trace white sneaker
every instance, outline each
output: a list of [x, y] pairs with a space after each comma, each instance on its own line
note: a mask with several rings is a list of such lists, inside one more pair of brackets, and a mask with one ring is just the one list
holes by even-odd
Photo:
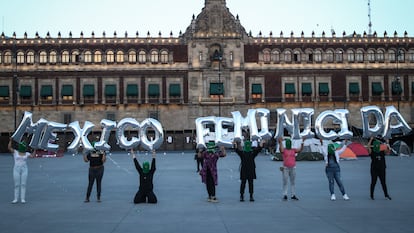
[[16, 204], [18, 201], [19, 200], [15, 199], [12, 201], [12, 204]]
[[336, 199], [336, 198], [335, 194], [332, 194], [331, 197], [331, 201], [335, 201]]
[[347, 194], [344, 194], [343, 197], [344, 200], [350, 200], [350, 199]]
[[23, 199], [22, 198], [21, 203], [25, 204], [27, 202]]

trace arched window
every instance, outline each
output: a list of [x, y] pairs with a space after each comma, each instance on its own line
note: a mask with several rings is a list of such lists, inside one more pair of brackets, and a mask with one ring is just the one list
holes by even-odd
[[296, 62], [301, 62], [301, 52], [296, 50], [297, 51], [294, 51], [293, 57], [293, 61]]
[[376, 60], [380, 62], [384, 62], [385, 59], [384, 52], [382, 49], [378, 49], [380, 50], [377, 50], [376, 56]]
[[74, 50], [72, 53], [71, 60], [72, 63], [76, 63], [80, 62], [80, 54], [78, 50]]
[[317, 62], [322, 62], [322, 51], [318, 49], [319, 50], [314, 51], [314, 61]]
[[116, 62], [119, 63], [123, 63], [124, 61], [124, 55], [123, 51], [117, 51], [116, 56]]
[[69, 63], [69, 52], [67, 51], [63, 51], [62, 54], [62, 58], [61, 59], [62, 63], [66, 63], [65, 64]]
[[355, 54], [353, 50], [348, 50], [347, 53], [347, 58], [348, 62], [354, 62], [355, 60]]
[[97, 50], [99, 51], [95, 51], [94, 54], [94, 63], [101, 63], [102, 61], [102, 55], [101, 51]]
[[266, 63], [270, 63], [271, 59], [271, 57], [270, 50], [266, 49], [264, 50], [263, 51], [263, 62]]
[[131, 50], [133, 51], [129, 51], [128, 56], [128, 62], [131, 63], [136, 63], [137, 60], [136, 51]]
[[410, 62], [414, 62], [414, 49], [410, 49], [408, 52], [408, 58]]
[[367, 53], [367, 58], [369, 62], [375, 62], [375, 51], [373, 49], [369, 49]]
[[35, 61], [34, 56], [34, 52], [32, 51], [28, 51], [26, 57], [27, 55], [26, 60], [27, 64], [34, 64], [34, 59]]
[[146, 63], [146, 52], [145, 51], [141, 51], [140, 50], [138, 59], [139, 63]]
[[285, 51], [284, 54], [284, 61], [287, 62], [291, 62], [292, 60], [292, 56], [290, 51]]
[[169, 62], [168, 56], [168, 54], [169, 56], [168, 51], [165, 51], [165, 50], [161, 52], [161, 63], [166, 64]]
[[20, 51], [17, 53], [17, 63], [20, 64], [24, 64], [25, 61], [25, 57], [24, 52]]
[[112, 50], [108, 50], [110, 51], [107, 51], [106, 56], [106, 62], [109, 63], [113, 63], [114, 61], [114, 52]]
[[152, 51], [151, 52], [151, 62], [154, 63], [158, 63], [159, 61], [159, 56], [158, 51], [154, 50]]
[[343, 51], [341, 50], [337, 50], [335, 53], [335, 61], [338, 62], [343, 62]]
[[390, 62], [395, 62], [396, 60], [396, 52], [393, 50], [389, 50], [388, 53], [388, 58]]
[[356, 53], [356, 61], [359, 62], [363, 62], [364, 60], [364, 54], [363, 50], [359, 49], [358, 49]]
[[6, 51], [8, 52], [5, 52], [4, 57], [4, 63], [7, 64], [11, 64], [12, 62], [12, 55], [10, 51]]
[[326, 51], [326, 61], [332, 63], [334, 60], [334, 53], [333, 51], [329, 49], [329, 50]]
[[92, 52], [88, 50], [89, 51], [85, 51], [84, 54], [84, 62], [87, 63], [91, 63], [92, 61]]
[[401, 49], [399, 49], [397, 55], [398, 62], [405, 62], [405, 51]]
[[273, 50], [271, 56], [271, 60], [275, 62], [280, 62], [280, 52], [276, 50]]
[[47, 62], [47, 55], [46, 51], [41, 51], [39, 54], [39, 60], [40, 64], [46, 64]]
[[57, 62], [57, 52], [55, 51], [51, 51], [49, 57], [49, 63], [52, 64], [56, 64]]

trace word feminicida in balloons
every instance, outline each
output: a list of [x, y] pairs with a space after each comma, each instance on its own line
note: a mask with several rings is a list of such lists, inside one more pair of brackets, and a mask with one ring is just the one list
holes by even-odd
[[[308, 138], [316, 137], [327, 140], [342, 139], [349, 139], [354, 135], [349, 129], [348, 120], [349, 111], [345, 109], [328, 110], [323, 112], [318, 115], [314, 122], [314, 133], [312, 130], [312, 118], [314, 114], [314, 109], [310, 108], [299, 108], [291, 109], [291, 120], [287, 114], [287, 110], [282, 108], [277, 108], [277, 122], [274, 135], [269, 131], [269, 118], [270, 110], [263, 108], [249, 109], [246, 117], [242, 117], [241, 113], [237, 111], [231, 113], [234, 118], [218, 117], [211, 116], [198, 118], [195, 120], [197, 135], [197, 148], [204, 148], [207, 141], [214, 140], [216, 144], [227, 147], [231, 147], [234, 141], [239, 141], [243, 139], [242, 130], [249, 129], [250, 140], [254, 140], [276, 138], [284, 136], [285, 129], [293, 139]], [[379, 107], [375, 106], [367, 106], [360, 109], [362, 123], [363, 137], [368, 138], [374, 136], [379, 136], [388, 139], [394, 134], [398, 133], [407, 134], [412, 131], [410, 127], [394, 106], [387, 106], [384, 115]], [[371, 127], [369, 123], [370, 116], [375, 118], [376, 125]], [[339, 127], [339, 132], [329, 129], [334, 125]], [[256, 118], [260, 120], [260, 131], [259, 129]], [[214, 132], [209, 131], [214, 127]], [[234, 132], [230, 132], [232, 128]]]
[[[32, 113], [25, 111], [22, 121], [12, 136], [13, 140], [17, 142], [21, 141], [24, 134], [32, 135], [29, 146], [34, 149], [43, 149], [51, 151], [56, 151], [60, 147], [56, 144], [50, 143], [57, 139], [56, 132], [61, 132], [67, 129], [71, 130], [74, 135], [74, 139], [68, 147], [67, 149], [73, 152], [77, 152], [79, 147], [82, 146], [84, 150], [90, 151], [95, 149], [109, 151], [112, 147], [107, 143], [112, 129], [116, 128], [116, 137], [118, 145], [124, 150], [135, 148], [140, 146], [146, 150], [151, 150], [159, 148], [162, 145], [164, 137], [163, 128], [160, 122], [152, 118], [147, 118], [140, 123], [132, 118], [125, 118], [118, 122], [105, 119], [101, 120], [102, 131], [100, 140], [92, 146], [87, 137], [95, 126], [90, 121], [85, 121], [83, 128], [81, 128], [78, 121], [73, 122], [67, 125], [62, 123], [50, 122], [44, 119], [41, 119], [34, 124], [32, 120]], [[139, 132], [138, 137], [126, 137], [124, 133], [127, 130], [135, 130]], [[147, 133], [150, 128], [155, 132], [155, 137], [148, 140]]]

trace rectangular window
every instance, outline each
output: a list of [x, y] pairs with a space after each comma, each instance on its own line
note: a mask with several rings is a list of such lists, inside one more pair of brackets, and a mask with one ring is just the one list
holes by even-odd
[[127, 97], [138, 97], [138, 85], [136, 84], [128, 84], [127, 87], [126, 93]]
[[312, 94], [312, 84], [310, 83], [302, 83], [302, 96], [311, 96]]
[[94, 86], [93, 84], [85, 84], [83, 87], [83, 96], [86, 97], [94, 97], [95, 93]]
[[30, 99], [32, 96], [32, 87], [28, 85], [22, 85], [20, 88], [19, 93], [20, 97], [24, 99]]
[[46, 100], [52, 100], [53, 96], [53, 90], [52, 85], [42, 85], [41, 88], [40, 95], [41, 99]]
[[61, 96], [63, 100], [72, 100], [73, 98], [73, 85], [63, 85], [62, 88], [61, 92]]
[[210, 83], [210, 90], [209, 92], [211, 96], [218, 95], [223, 95], [224, 93], [224, 88], [223, 83]]
[[159, 97], [160, 95], [160, 89], [158, 84], [149, 84], [148, 89], [148, 96], [151, 97]]
[[358, 95], [360, 94], [359, 83], [355, 82], [351, 82], [350, 84], [349, 82], [349, 94], [352, 95]]
[[104, 92], [106, 97], [116, 97], [117, 94], [116, 85], [112, 84], [108, 84], [110, 85], [106, 85], [105, 88], [105, 92]]
[[63, 120], [64, 124], [70, 124], [72, 121], [72, 115], [69, 113], [65, 113], [63, 116], [64, 119]]
[[181, 95], [181, 91], [180, 84], [170, 84], [169, 89], [169, 96], [172, 97], [180, 97]]
[[412, 82], [411, 85], [411, 93], [414, 94], [414, 82]]
[[401, 95], [402, 91], [402, 89], [400, 81], [399, 80], [397, 81], [393, 81], [392, 84], [392, 94], [395, 95]]
[[0, 100], [9, 100], [10, 96], [9, 97], [10, 93], [9, 90], [9, 86], [0, 86]]
[[252, 84], [252, 99], [261, 99], [262, 97], [262, 85], [260, 84]]
[[381, 82], [373, 82], [372, 85], [372, 95], [374, 96], [378, 96], [382, 94], [384, 90], [383, 89]]
[[285, 94], [294, 94], [292, 95], [296, 94], [295, 85], [294, 83], [285, 83]]
[[319, 96], [328, 96], [329, 94], [329, 84], [327, 83], [319, 83]]

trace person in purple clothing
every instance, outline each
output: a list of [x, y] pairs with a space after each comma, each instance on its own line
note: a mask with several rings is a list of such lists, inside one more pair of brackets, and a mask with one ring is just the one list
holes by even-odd
[[224, 147], [221, 147], [220, 150], [216, 150], [216, 146], [214, 142], [207, 142], [207, 150], [199, 152], [199, 157], [203, 158], [203, 166], [200, 172], [201, 178], [202, 178], [202, 182], [206, 184], [206, 188], [208, 193], [208, 202], [217, 202], [215, 186], [217, 186], [218, 182], [217, 167], [217, 162], [220, 157], [226, 157], [226, 152]]

